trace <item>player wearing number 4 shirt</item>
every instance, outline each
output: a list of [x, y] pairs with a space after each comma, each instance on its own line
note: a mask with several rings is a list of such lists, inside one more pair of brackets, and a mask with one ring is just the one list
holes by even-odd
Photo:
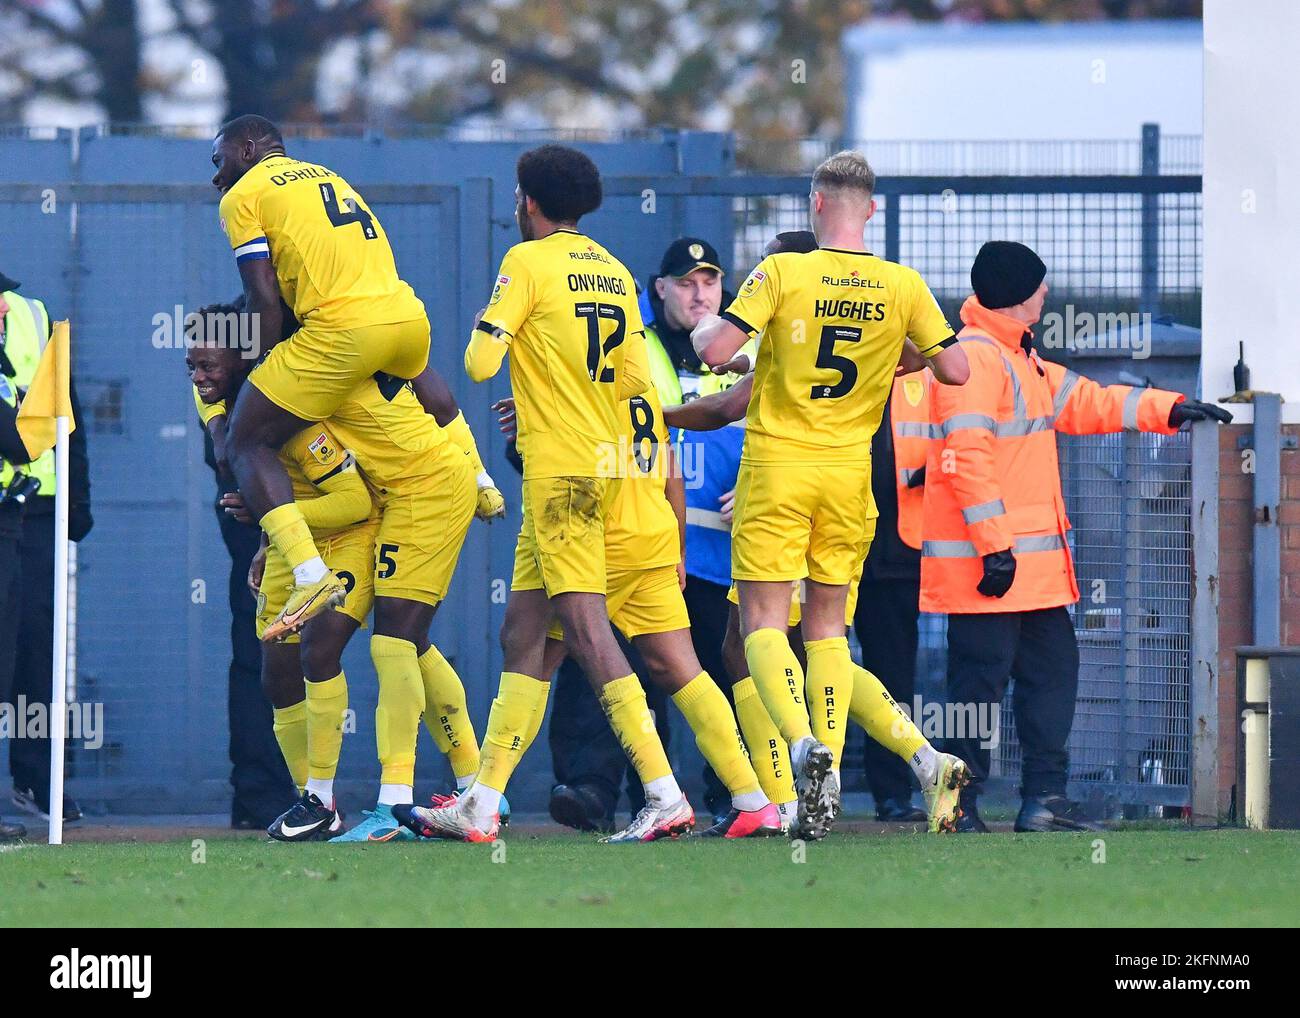
[[[264, 117], [241, 116], [223, 126], [213, 143], [214, 184], [222, 193], [219, 217], [234, 253], [261, 342], [275, 346], [254, 371], [231, 416], [228, 453], [246, 507], [293, 570], [295, 585], [280, 616], [267, 630], [273, 636], [299, 626], [345, 597], [342, 583], [326, 567], [294, 502], [289, 479], [277, 457], [280, 446], [309, 423], [327, 420], [361, 383], [375, 375], [414, 379], [427, 366], [430, 331], [422, 302], [398, 275], [391, 247], [380, 223], [357, 192], [332, 169], [287, 157], [279, 130]], [[301, 327], [281, 343], [282, 296]]]
[[456, 802], [431, 810], [420, 808], [394, 812], [419, 834], [471, 841], [495, 839], [500, 798], [508, 779], [541, 725], [550, 677], [544, 666], [547, 631], [554, 617], [563, 625], [568, 649], [593, 684], [610, 723], [646, 787], [647, 811], [617, 840], [651, 840], [691, 831], [695, 816], [674, 779], [639, 682], [618, 645], [607, 619], [606, 517], [618, 490], [619, 405], [651, 384], [633, 276], [609, 251], [578, 231], [578, 220], [601, 205], [602, 190], [598, 171], [588, 156], [567, 147], [548, 145], [524, 153], [517, 163], [516, 216], [522, 240], [505, 255], [488, 304], [477, 319], [465, 357], [466, 372], [477, 382], [494, 376], [509, 353], [511, 384], [518, 414], [518, 447], [524, 463], [523, 521], [517, 544], [512, 587], [501, 634], [505, 662], [498, 694], [491, 707], [478, 778]]
[[[843, 624], [849, 584], [861, 565], [869, 517], [871, 437], [879, 423], [900, 360], [911, 370], [927, 360], [941, 382], [961, 385], [969, 374], [965, 357], [927, 286], [913, 269], [880, 260], [863, 248], [864, 226], [875, 210], [873, 173], [861, 154], [842, 151], [823, 162], [812, 175], [809, 213], [820, 248], [807, 254], [771, 254], [753, 270], [724, 314], [701, 321], [691, 337], [703, 362], [724, 365], [753, 334], [761, 333], [737, 489], [732, 551], [747, 661], [765, 707], [789, 744], [799, 801], [796, 833], [805, 838], [824, 837], [839, 810], [838, 768], [852, 691], [852, 665]], [[791, 581], [807, 577], [802, 626], [808, 663], [807, 681], [786, 637]], [[945, 784], [961, 784], [960, 762], [935, 757], [936, 776]]]

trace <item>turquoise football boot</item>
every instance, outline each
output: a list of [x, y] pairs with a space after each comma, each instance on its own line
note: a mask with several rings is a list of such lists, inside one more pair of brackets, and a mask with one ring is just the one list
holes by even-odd
[[413, 841], [417, 839], [414, 833], [397, 822], [389, 805], [379, 804], [373, 810], [363, 811], [364, 819], [346, 832], [329, 840], [331, 843], [348, 842], [363, 842]]

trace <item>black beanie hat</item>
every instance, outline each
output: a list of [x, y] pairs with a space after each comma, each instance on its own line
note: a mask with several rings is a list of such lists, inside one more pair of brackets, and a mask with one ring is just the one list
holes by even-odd
[[1021, 304], [1035, 293], [1046, 275], [1046, 266], [1034, 251], [1021, 243], [1009, 241], [989, 241], [981, 247], [971, 268], [971, 285], [976, 297], [985, 308], [993, 310]]

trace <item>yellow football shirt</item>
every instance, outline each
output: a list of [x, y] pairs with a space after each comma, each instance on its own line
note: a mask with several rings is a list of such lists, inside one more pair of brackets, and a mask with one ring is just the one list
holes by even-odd
[[505, 255], [478, 331], [509, 347], [511, 388], [516, 402], [519, 451], [523, 459], [525, 479], [561, 476], [606, 476], [610, 450], [622, 431], [617, 412], [621, 402], [644, 391], [649, 381], [648, 358], [635, 284], [629, 271], [601, 245], [574, 230], [559, 230], [544, 238], [515, 245]]
[[933, 353], [954, 334], [925, 282], [915, 270], [866, 253], [824, 248], [808, 253], [784, 253], [768, 256], [751, 272], [723, 317], [750, 334], [761, 332], [753, 392], [747, 414], [743, 460], [777, 464], [866, 461], [870, 456], [870, 441], [879, 424], [906, 337], [925, 355]]
[[227, 414], [225, 399], [212, 404], [207, 404], [201, 399], [196, 386], [192, 386], [194, 400], [199, 417], [205, 428], [215, 417]]
[[328, 420], [329, 428], [353, 454], [363, 474], [382, 499], [391, 493], [406, 490], [431, 476], [438, 457], [447, 451], [449, 440], [445, 430], [426, 412], [408, 383], [397, 379], [381, 387], [373, 377], [365, 380]]
[[411, 321], [424, 316], [424, 307], [409, 285], [398, 276], [393, 253], [383, 228], [357, 192], [342, 178], [328, 168], [273, 154], [252, 167], [220, 200], [220, 221], [239, 262], [269, 258], [273, 263], [282, 296], [302, 324], [327, 331]]
[[605, 529], [606, 559], [608, 571], [642, 570], [676, 564], [680, 559], [681, 548], [677, 517], [665, 494], [668, 466], [669, 438], [660, 400], [652, 385], [645, 393], [631, 398], [618, 407], [622, 431], [619, 443], [622, 483], [606, 517]]
[[[321, 495], [320, 484], [346, 469], [355, 469], [355, 459], [325, 424], [314, 424], [299, 432], [279, 449], [278, 456], [291, 482], [294, 502], [299, 502], [317, 498]], [[225, 399], [211, 404], [204, 403], [198, 394], [197, 387], [192, 386], [196, 409], [205, 428], [214, 417], [227, 414]], [[313, 528], [313, 535], [319, 537], [329, 536], [344, 528]]]
[[[281, 447], [278, 457], [284, 466], [292, 484], [294, 502], [303, 502], [321, 497], [320, 485], [344, 470], [355, 469], [354, 458], [326, 424], [314, 424], [302, 430]], [[318, 538], [331, 536], [347, 527], [318, 528], [313, 526], [312, 535]]]

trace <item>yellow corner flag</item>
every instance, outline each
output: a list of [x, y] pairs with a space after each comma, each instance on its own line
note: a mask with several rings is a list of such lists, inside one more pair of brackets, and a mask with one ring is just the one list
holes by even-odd
[[65, 415], [69, 420], [69, 433], [75, 429], [70, 394], [70, 332], [67, 320], [54, 323], [52, 335], [42, 354], [32, 382], [18, 411], [16, 426], [27, 450], [33, 460], [54, 446], [56, 441], [56, 419]]

